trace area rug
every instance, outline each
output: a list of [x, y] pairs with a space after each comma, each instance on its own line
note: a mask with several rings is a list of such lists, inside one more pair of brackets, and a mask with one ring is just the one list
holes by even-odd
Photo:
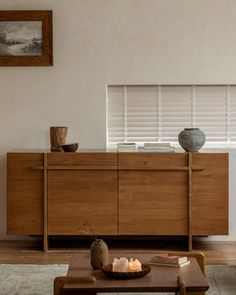
[[[53, 281], [55, 277], [65, 275], [69, 265], [12, 265], [0, 264], [0, 295], [53, 295]], [[206, 274], [210, 285], [210, 289], [207, 293], [207, 295], [236, 295], [236, 266], [225, 266], [220, 265], [216, 266], [206, 266]], [[173, 295], [173, 293], [165, 293], [165, 295]]]
[[0, 264], [0, 294], [3, 295], [53, 295], [53, 282], [55, 277], [67, 274], [68, 265], [8, 265]]

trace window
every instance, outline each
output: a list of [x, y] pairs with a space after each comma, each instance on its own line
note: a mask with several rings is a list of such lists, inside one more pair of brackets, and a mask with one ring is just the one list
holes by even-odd
[[107, 147], [115, 146], [119, 142], [135, 142], [141, 144], [145, 142], [165, 142], [178, 143], [178, 133], [184, 128], [193, 127], [199, 127], [206, 135], [206, 141], [213, 144], [217, 147], [221, 143], [236, 143], [236, 86], [228, 85], [181, 85], [175, 86], [158, 85], [154, 86], [108, 86], [107, 109]]

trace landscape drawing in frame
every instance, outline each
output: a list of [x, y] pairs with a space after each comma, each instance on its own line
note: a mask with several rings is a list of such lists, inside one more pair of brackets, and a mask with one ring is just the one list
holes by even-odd
[[42, 10], [34, 11], [23, 11], [0, 11], [0, 66], [52, 66], [53, 64], [52, 23], [52, 11], [40, 11]]

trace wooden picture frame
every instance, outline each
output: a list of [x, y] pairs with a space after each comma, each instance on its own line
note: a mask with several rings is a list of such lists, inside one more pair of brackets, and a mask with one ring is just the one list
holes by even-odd
[[44, 10], [25, 10], [27, 11], [20, 10], [16, 11], [11, 10], [7, 11], [0, 11], [0, 66], [53, 66], [53, 34], [52, 15], [52, 11]]

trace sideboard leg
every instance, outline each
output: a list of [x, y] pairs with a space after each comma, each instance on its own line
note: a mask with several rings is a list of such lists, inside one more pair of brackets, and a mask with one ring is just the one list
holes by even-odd
[[48, 250], [48, 204], [47, 187], [47, 153], [44, 153], [44, 190], [43, 207], [43, 248], [44, 252], [47, 252]]
[[192, 158], [192, 154], [190, 151], [188, 154], [188, 175], [188, 251], [191, 252], [192, 250], [192, 165], [193, 167]]

